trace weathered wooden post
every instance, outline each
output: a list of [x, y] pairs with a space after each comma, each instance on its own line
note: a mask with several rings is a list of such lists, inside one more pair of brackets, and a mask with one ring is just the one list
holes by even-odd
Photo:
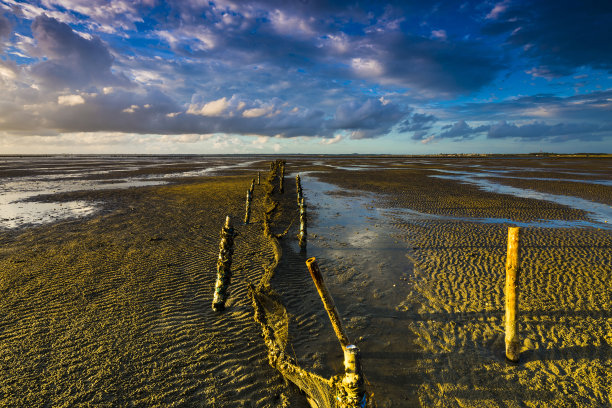
[[364, 379], [360, 359], [360, 352], [358, 347], [354, 345], [349, 345], [344, 348], [344, 362], [345, 374], [342, 383], [346, 396], [346, 403], [351, 407], [365, 407], [367, 401], [366, 396]]
[[254, 192], [255, 184], [255, 180], [253, 177], [252, 182], [249, 189], [252, 194]]
[[296, 177], [296, 184], [297, 198], [297, 202], [299, 206], [302, 199], [302, 193], [301, 180], [299, 174], [297, 174]]
[[250, 190], [247, 190], [246, 199], [246, 205], [244, 223], [248, 224], [250, 219], [251, 213], [252, 190], [253, 189], [248, 189]]
[[367, 399], [365, 389], [364, 378], [361, 367], [359, 347], [350, 344], [347, 336], [342, 326], [339, 315], [332, 298], [323, 280], [323, 278], [315, 258], [307, 259], [306, 264], [327, 312], [336, 335], [342, 347], [344, 354], [344, 362], [345, 374], [342, 380], [342, 386], [337, 396], [341, 403], [340, 406], [353, 408], [366, 406]]
[[257, 185], [260, 185], [260, 173], [258, 170], [257, 177]]
[[300, 216], [300, 231], [298, 235], [299, 243], [300, 247], [303, 249], [307, 246], [307, 224], [306, 205], [303, 197], [300, 202], [300, 208], [299, 206]]
[[220, 250], [217, 262], [217, 277], [212, 307], [216, 311], [223, 311], [225, 308], [225, 302], [227, 298], [227, 291], [231, 281], [231, 266], [232, 260], [234, 239], [235, 233], [232, 224], [230, 216], [227, 216], [224, 227], [222, 228], [221, 235]]
[[284, 161], [280, 161], [280, 179], [279, 184], [280, 182], [280, 187], [279, 189], [280, 193], [284, 193], [284, 179], [285, 163]]
[[315, 257], [307, 259], [306, 264], [320, 296], [322, 300], [324, 307], [327, 312], [336, 335], [344, 351], [349, 344], [349, 341], [342, 326], [339, 315], [332, 298], [326, 287]]
[[505, 332], [506, 358], [513, 362], [519, 362], [520, 346], [518, 328], [518, 304], [519, 290], [518, 286], [519, 272], [519, 227], [509, 227], [508, 232], [507, 257], [506, 268], [505, 301]]

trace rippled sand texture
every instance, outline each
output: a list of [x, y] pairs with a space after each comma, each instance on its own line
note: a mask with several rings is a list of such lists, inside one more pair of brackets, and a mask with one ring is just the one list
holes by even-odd
[[[538, 220], [589, 220], [589, 213], [554, 203], [482, 191], [473, 185], [429, 177], [438, 169], [460, 168], [467, 164], [503, 168], [513, 166], [534, 176], [531, 166], [571, 167], [573, 162], [506, 161], [503, 166], [490, 160], [456, 161], [449, 167], [447, 159], [421, 166], [414, 165], [399, 166], [398, 170], [347, 171], [323, 174], [321, 178], [342, 186], [385, 194], [380, 205], [412, 209], [427, 214], [437, 214], [447, 218], [398, 215], [389, 230], [404, 245], [406, 262], [414, 266], [414, 274], [402, 300], [396, 306], [396, 322], [409, 322], [416, 349], [397, 354], [397, 347], [388, 344], [387, 348], [396, 358], [390, 366], [414, 363], [420, 376], [416, 385], [419, 403], [411, 406], [440, 407], [601, 407], [612, 405], [612, 302], [611, 298], [612, 266], [612, 235], [609, 226], [600, 223], [588, 228], [538, 228]], [[531, 222], [529, 227], [521, 228], [520, 322], [521, 362], [517, 365], [505, 362], [504, 354], [503, 309], [507, 227], [513, 224], [503, 219]], [[548, 192], [571, 195], [609, 204], [610, 187], [585, 183], [497, 179], [502, 183]], [[591, 178], [611, 178], [602, 172], [611, 164], [607, 162], [579, 163], [580, 171], [593, 171]], [[469, 222], [471, 218], [499, 218], [490, 222]], [[370, 319], [378, 320], [373, 312]]]
[[418, 335], [417, 342], [424, 352], [418, 363], [419, 370], [429, 376], [418, 391], [422, 406], [509, 406], [602, 407], [611, 403], [610, 386], [612, 382], [612, 303], [610, 299], [610, 283], [612, 279], [612, 236], [608, 231], [524, 228], [521, 232], [520, 316], [521, 362], [517, 366], [504, 361], [503, 303], [506, 229], [496, 225], [477, 225], [445, 222], [398, 226], [412, 232], [403, 236], [415, 248], [411, 254], [416, 266], [416, 290], [397, 308], [408, 312], [416, 304], [421, 306], [414, 313], [413, 329]]
[[[3, 234], [0, 255], [0, 406], [12, 407], [135, 406], [157, 406], [248, 407], [287, 406], [302, 399], [267, 362], [267, 354], [247, 296], [246, 281], [259, 281], [264, 265], [270, 262], [272, 251], [260, 232], [260, 185], [255, 188], [253, 224], [245, 226], [238, 222], [244, 215], [244, 195], [250, 183], [250, 177], [208, 179], [200, 184], [127, 190], [118, 193], [129, 205], [91, 220], [66, 222], [29, 230], [21, 234]], [[233, 267], [234, 275], [227, 311], [219, 316], [211, 308], [220, 230], [226, 214], [235, 216], [237, 233]]]

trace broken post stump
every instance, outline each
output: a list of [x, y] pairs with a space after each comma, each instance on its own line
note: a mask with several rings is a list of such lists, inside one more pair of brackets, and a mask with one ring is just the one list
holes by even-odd
[[279, 189], [280, 193], [284, 193], [284, 177], [285, 167], [285, 163], [284, 161], [280, 161], [280, 172]]
[[354, 345], [349, 345], [344, 348], [344, 362], [345, 374], [342, 383], [346, 395], [344, 397], [348, 406], [353, 407], [365, 407], [366, 402], [366, 396], [364, 378], [361, 365], [359, 348]]
[[303, 250], [306, 246], [307, 242], [307, 223], [306, 206], [303, 197], [300, 202], [300, 208], [299, 206], [300, 216], [300, 230], [298, 236], [300, 246]]
[[519, 362], [520, 346], [518, 327], [518, 304], [519, 290], [518, 286], [519, 272], [519, 227], [509, 227], [508, 233], [505, 292], [505, 332], [506, 358], [510, 361], [515, 362]]
[[216, 311], [223, 311], [225, 308], [225, 302], [227, 298], [227, 293], [231, 280], [231, 268], [235, 233], [232, 224], [230, 216], [226, 216], [225, 224], [221, 231], [221, 239], [219, 256], [217, 260], [217, 277], [212, 307]]
[[327, 312], [336, 335], [343, 349], [344, 350], [349, 345], [349, 341], [342, 326], [339, 315], [332, 298], [326, 287], [315, 257], [307, 259], [306, 264], [320, 296], [322, 300], [324, 307]]

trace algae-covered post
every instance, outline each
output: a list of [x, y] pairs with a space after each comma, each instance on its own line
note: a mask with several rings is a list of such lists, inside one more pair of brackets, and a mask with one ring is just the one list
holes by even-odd
[[336, 335], [344, 351], [349, 344], [349, 341], [342, 326], [339, 315], [332, 298], [326, 287], [315, 257], [307, 259], [306, 264], [325, 308], [327, 312]]
[[306, 210], [306, 206], [303, 197], [300, 202], [300, 231], [298, 235], [299, 243], [300, 246], [303, 250], [306, 246], [307, 242], [307, 221]]
[[296, 185], [297, 197], [297, 201], [298, 205], [300, 205], [302, 198], [302, 193], [301, 180], [299, 174], [297, 174], [296, 177]]
[[505, 303], [505, 332], [506, 358], [513, 362], [519, 362], [520, 346], [518, 328], [518, 301], [519, 291], [518, 286], [519, 270], [519, 227], [510, 227], [508, 231], [507, 257], [506, 266]]
[[248, 224], [250, 219], [251, 213], [252, 190], [253, 189], [248, 189], [250, 190], [247, 190], [246, 199], [246, 204], [245, 213], [244, 224]]
[[217, 262], [217, 277], [212, 307], [216, 311], [221, 311], [225, 309], [225, 302], [227, 298], [227, 291], [231, 281], [231, 267], [233, 251], [234, 238], [235, 234], [230, 216], [227, 216], [224, 227], [222, 228], [221, 235], [220, 250]]
[[360, 359], [360, 352], [358, 347], [354, 345], [349, 345], [344, 348], [344, 362], [345, 374], [342, 383], [344, 389], [346, 393], [346, 399], [350, 407], [364, 407], [366, 403], [366, 393], [364, 379]]

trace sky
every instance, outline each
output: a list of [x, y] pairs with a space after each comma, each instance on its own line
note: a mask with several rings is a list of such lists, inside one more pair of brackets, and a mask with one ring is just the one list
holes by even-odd
[[0, 0], [0, 154], [105, 153], [117, 154], [350, 153], [394, 154], [576, 152], [612, 153], [612, 4], [609, 0], [501, 1], [401, 1], [395, 2], [288, 0], [237, 1], [177, 0], [46, 0], [34, 1]]

